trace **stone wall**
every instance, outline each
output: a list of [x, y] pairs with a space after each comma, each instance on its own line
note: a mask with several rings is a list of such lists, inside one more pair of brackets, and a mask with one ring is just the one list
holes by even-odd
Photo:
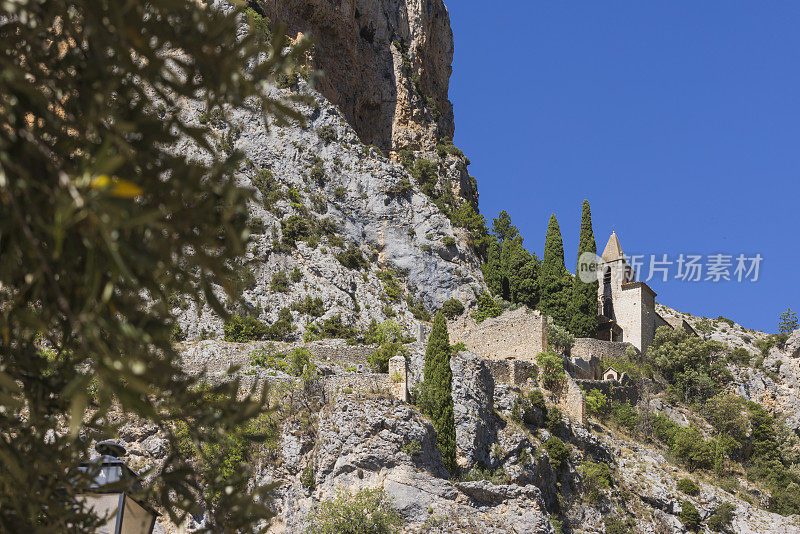
[[516, 386], [524, 384], [529, 378], [535, 381], [538, 373], [538, 368], [533, 364], [526, 361], [513, 360], [485, 360], [485, 363], [491, 374], [495, 382], [503, 383]]
[[600, 340], [592, 338], [577, 338], [570, 351], [570, 358], [564, 363], [567, 369], [576, 379], [593, 380], [600, 379], [603, 371], [601, 362], [602, 358], [621, 358], [625, 356], [627, 348], [632, 345], [626, 342], [616, 342]]
[[389, 360], [388, 367], [390, 382], [390, 392], [393, 397], [404, 402], [408, 402], [408, 376], [406, 360], [403, 355], [398, 355], [393, 357]]
[[367, 373], [369, 374], [345, 374], [328, 376], [320, 379], [326, 398], [332, 398], [338, 394], [345, 394], [349, 392], [356, 392], [364, 394], [371, 394], [385, 396], [389, 396], [392, 383], [388, 374]]
[[523, 308], [507, 312], [496, 318], [489, 318], [478, 324], [468, 313], [448, 324], [451, 343], [463, 343], [468, 350], [487, 360], [501, 360], [511, 358], [533, 362], [536, 355], [547, 349], [546, 320], [540, 313]]
[[638, 386], [633, 382], [620, 383], [619, 381], [609, 380], [575, 380], [576, 384], [585, 390], [593, 389], [597, 389], [605, 395], [611, 400], [619, 402], [628, 402], [635, 405], [639, 401]]
[[236, 343], [217, 340], [207, 340], [194, 343], [188, 343], [181, 346], [182, 364], [186, 370], [193, 374], [202, 373], [205, 366], [205, 374], [210, 377], [218, 375], [225, 376], [230, 367], [237, 366], [243, 369], [250, 367], [250, 354], [257, 350], [264, 350], [272, 354], [289, 352], [298, 347], [307, 347], [315, 358], [317, 365], [335, 364], [343, 368], [361, 365], [366, 371], [369, 356], [377, 349], [377, 345], [348, 345], [345, 340], [322, 340], [306, 343], [266, 342], [262, 341], [243, 343]]
[[567, 375], [566, 381], [557, 398], [557, 404], [562, 413], [570, 419], [574, 423], [585, 424], [586, 418], [585, 396], [578, 384], [571, 376]]

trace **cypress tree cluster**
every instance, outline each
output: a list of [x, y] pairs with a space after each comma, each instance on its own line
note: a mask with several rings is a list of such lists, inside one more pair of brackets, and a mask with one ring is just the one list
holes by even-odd
[[539, 261], [535, 254], [530, 253], [523, 247], [523, 239], [516, 226], [511, 223], [511, 218], [504, 209], [494, 221], [491, 239], [487, 252], [487, 260], [483, 267], [484, 278], [492, 293], [500, 296], [504, 299], [513, 303], [524, 304], [531, 308], [538, 306], [539, 296], [537, 281], [539, 266]]
[[568, 328], [571, 333], [577, 337], [595, 337], [597, 333], [598, 320], [597, 307], [598, 280], [588, 283], [582, 281], [579, 274], [581, 255], [588, 252], [596, 255], [597, 248], [592, 226], [590, 206], [588, 201], [584, 199], [583, 203], [578, 253], [578, 262], [575, 275], [573, 279], [571, 301], [569, 311], [569, 323]]
[[572, 283], [572, 279], [565, 267], [563, 243], [559, 225], [556, 216], [552, 214], [549, 221], [545, 244], [544, 254], [539, 276], [540, 308], [545, 315], [551, 316], [556, 324], [565, 328], [569, 327], [569, 311]]
[[437, 444], [441, 452], [444, 464], [452, 475], [457, 471], [456, 456], [454, 413], [452, 395], [452, 373], [450, 367], [450, 358], [451, 350], [445, 316], [440, 312], [435, 316], [431, 333], [428, 340], [425, 358], [422, 409], [432, 419], [434, 427], [437, 433]]
[[[538, 309], [544, 314], [552, 317], [555, 324], [568, 330], [576, 337], [594, 337], [597, 332], [597, 300], [598, 282], [583, 283], [577, 275], [573, 277], [565, 267], [563, 240], [555, 214], [550, 216], [546, 238], [544, 254], [541, 263], [535, 253], [528, 252], [523, 245], [523, 238], [506, 211], [501, 211], [498, 218], [494, 219], [485, 261], [482, 267], [484, 279], [492, 294], [510, 302]], [[597, 247], [593, 231], [589, 201], [583, 200], [581, 226], [578, 250], [578, 261], [586, 251], [596, 255]]]

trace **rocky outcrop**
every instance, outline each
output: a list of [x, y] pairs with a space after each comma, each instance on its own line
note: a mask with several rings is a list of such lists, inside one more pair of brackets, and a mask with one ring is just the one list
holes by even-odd
[[[452, 296], [467, 301], [474, 300], [474, 288], [484, 288], [479, 262], [468, 241], [401, 167], [362, 144], [338, 110], [301, 80], [299, 89], [312, 98], [313, 104], [301, 109], [308, 119], [304, 127], [266, 128], [258, 112], [243, 107], [226, 111], [226, 121], [211, 125], [211, 134], [220, 138], [238, 131], [231, 142], [249, 158], [239, 177], [243, 184], [258, 187], [259, 172], [268, 171], [274, 180], [270, 187], [281, 193], [273, 203], [266, 200], [267, 190], [258, 192], [249, 211], [254, 230], [244, 260], [245, 288], [241, 302], [235, 303], [269, 324], [277, 320], [279, 311], [306, 297], [322, 298], [325, 318], [340, 314], [345, 323], [363, 328], [372, 320], [384, 321], [393, 314], [410, 329], [414, 321], [405, 296], [409, 295], [432, 311]], [[222, 322], [207, 306], [200, 311], [190, 302], [176, 310], [190, 340], [205, 330], [221, 334]], [[330, 228], [316, 241], [298, 239], [295, 245], [285, 246], [288, 219], [294, 217], [309, 224], [324, 220]], [[353, 245], [368, 261], [366, 268], [349, 268], [336, 258]], [[276, 291], [271, 280], [280, 271], [286, 276], [296, 269], [300, 280]], [[204, 111], [198, 102], [186, 102], [183, 111], [189, 120], [198, 120]], [[293, 321], [300, 337], [307, 323], [315, 319], [293, 311]], [[196, 147], [187, 142], [177, 148], [183, 152], [201, 157]], [[400, 291], [389, 294], [393, 279]]]
[[279, 2], [261, 0], [255, 3], [272, 21], [285, 24], [291, 37], [300, 32], [314, 37], [313, 66], [322, 72], [317, 86], [327, 100], [339, 107], [365, 144], [378, 146], [386, 152], [413, 145], [432, 149], [439, 138], [452, 137], [454, 131], [452, 106], [448, 99], [448, 91], [454, 47], [448, 12], [441, 0], [283, 0]]
[[489, 466], [489, 445], [494, 442], [494, 415], [493, 410], [494, 388], [494, 380], [482, 359], [472, 353], [464, 351], [451, 356], [450, 363], [453, 379], [452, 391], [456, 431], [457, 461], [462, 468], [470, 468], [477, 463]]
[[[298, 444], [294, 433], [285, 432], [285, 445], [281, 447], [285, 482], [278, 491], [279, 520], [272, 525], [271, 532], [299, 532], [304, 525], [304, 520], [314, 502], [331, 496], [340, 488], [382, 487], [392, 499], [404, 522], [404, 532], [451, 532], [480, 527], [487, 532], [504, 533], [553, 532], [545, 512], [541, 492], [534, 486], [513, 486], [495, 485], [486, 481], [455, 483], [450, 481], [435, 443], [435, 434], [431, 425], [408, 405], [387, 399], [368, 399], [352, 396], [342, 396], [334, 401], [319, 414], [318, 430], [313, 448]], [[312, 466], [316, 488], [310, 492], [300, 483], [299, 474], [303, 466]]]
[[769, 336], [765, 333], [748, 329], [727, 320], [702, 318], [679, 312], [659, 304], [657, 310], [664, 317], [682, 317], [705, 338], [723, 343], [734, 349], [743, 349], [752, 355], [748, 366], [730, 363], [729, 368], [734, 378], [734, 385], [736, 393], [747, 399], [758, 403], [772, 411], [785, 420], [787, 426], [796, 432], [800, 432], [800, 329], [794, 331], [781, 346], [772, 346], [764, 357], [756, 343], [766, 341]]

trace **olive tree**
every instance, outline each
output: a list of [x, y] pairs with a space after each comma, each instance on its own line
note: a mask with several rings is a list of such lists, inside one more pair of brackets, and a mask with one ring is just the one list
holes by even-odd
[[[92, 440], [115, 435], [115, 422], [138, 418], [158, 426], [173, 446], [155, 483], [145, 487], [142, 494], [178, 520], [187, 513], [204, 513], [209, 531], [245, 531], [270, 514], [264, 501], [268, 487], [232, 493], [248, 470], [205, 470], [227, 476], [200, 477], [180, 452], [179, 440], [200, 446], [240, 429], [264, 410], [263, 392], [254, 391], [235, 403], [236, 381], [216, 387], [211, 395], [182, 369], [170, 335], [176, 324], [169, 297], [189, 297], [225, 315], [217, 296], [224, 290], [235, 295], [234, 259], [243, 252], [247, 237], [244, 212], [250, 192], [238, 185], [234, 175], [242, 160], [236, 151], [217, 151], [208, 131], [178, 111], [186, 99], [203, 101], [206, 110], [248, 105], [262, 110], [265, 128], [301, 119], [298, 92], [268, 98], [265, 85], [278, 78], [294, 75], [309, 46], [303, 41], [291, 45], [280, 28], [264, 31], [264, 19], [244, 5], [166, 0], [123, 2], [110, 0], [0, 0], [0, 323], [0, 532], [92, 531], [98, 519], [84, 509], [77, 495], [86, 489], [87, 479], [74, 469], [87, 455]], [[197, 145], [204, 156], [190, 160], [174, 146], [181, 138]], [[173, 421], [187, 422], [177, 438]], [[238, 32], [249, 18], [251, 30]]]

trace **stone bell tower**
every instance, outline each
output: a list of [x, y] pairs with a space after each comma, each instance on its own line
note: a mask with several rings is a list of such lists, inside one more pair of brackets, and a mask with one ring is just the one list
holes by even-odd
[[612, 232], [600, 260], [599, 269], [601, 276], [598, 292], [598, 312], [600, 321], [598, 333], [598, 338], [613, 341], [622, 341], [629, 342], [642, 352], [652, 343], [658, 322], [655, 306], [656, 293], [645, 283], [636, 281], [636, 274], [627, 262], [619, 240], [615, 232]]

